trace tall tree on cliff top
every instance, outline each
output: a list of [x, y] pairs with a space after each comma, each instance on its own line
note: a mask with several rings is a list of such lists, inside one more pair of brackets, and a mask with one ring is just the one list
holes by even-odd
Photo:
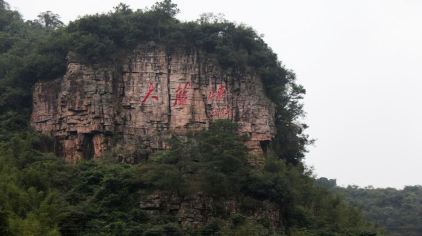
[[46, 11], [39, 14], [37, 19], [36, 22], [40, 24], [47, 29], [53, 30], [63, 26], [64, 25], [62, 21], [60, 20], [60, 16], [50, 11]]
[[161, 39], [162, 26], [162, 22], [164, 22], [175, 19], [174, 17], [178, 14], [180, 10], [177, 8], [177, 4], [173, 4], [171, 0], [163, 0], [165, 1], [158, 2], [153, 5], [152, 10], [158, 14], [158, 39]]
[[174, 17], [181, 11], [177, 8], [177, 4], [174, 3], [170, 0], [166, 0], [159, 2], [155, 3], [152, 9], [157, 12], [160, 12], [170, 17]]

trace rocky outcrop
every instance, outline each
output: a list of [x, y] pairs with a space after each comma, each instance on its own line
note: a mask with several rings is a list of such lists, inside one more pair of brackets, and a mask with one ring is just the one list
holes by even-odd
[[167, 147], [166, 139], [172, 135], [182, 135], [187, 132], [200, 130], [208, 127], [209, 123], [217, 119], [231, 119], [239, 124], [239, 132], [248, 136], [247, 146], [253, 153], [262, 153], [275, 134], [274, 121], [274, 105], [265, 95], [261, 79], [252, 73], [245, 73], [241, 75], [226, 74], [212, 59], [203, 56], [194, 50], [182, 50], [169, 53], [158, 47], [143, 47], [134, 51], [121, 66], [98, 66], [84, 65], [73, 59], [69, 59], [66, 73], [62, 78], [52, 81], [36, 83], [33, 94], [33, 110], [31, 122], [34, 129], [56, 138], [56, 152], [69, 161], [75, 161], [80, 159], [99, 158], [106, 150], [117, 149], [132, 161], [145, 157], [150, 153]]
[[[239, 206], [239, 200], [233, 199], [229, 199], [217, 201], [211, 197], [200, 193], [187, 197], [181, 197], [174, 194], [168, 193], [157, 192], [142, 198], [140, 202], [140, 209], [150, 216], [173, 215], [184, 229], [198, 229], [210, 223], [213, 219], [218, 218], [217, 213], [227, 216], [233, 217], [234, 215], [243, 213]], [[269, 223], [269, 228], [276, 229], [281, 227], [280, 216], [280, 210], [275, 204], [267, 201], [263, 201], [254, 207], [248, 209], [247, 215], [256, 221], [264, 220]]]

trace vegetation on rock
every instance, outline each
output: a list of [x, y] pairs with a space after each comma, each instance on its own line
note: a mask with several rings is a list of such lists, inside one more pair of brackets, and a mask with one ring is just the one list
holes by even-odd
[[[116, 163], [116, 158], [111, 155], [100, 161], [87, 161], [72, 165], [65, 163], [51, 154], [40, 152], [39, 148], [50, 140], [29, 132], [15, 135], [6, 143], [2, 142], [0, 150], [0, 188], [1, 232], [5, 235], [180, 235], [214, 235], [218, 233], [224, 235], [375, 235], [376, 229], [365, 221], [356, 209], [347, 205], [339, 196], [315, 184], [310, 172], [304, 172], [298, 167], [272, 156], [268, 157], [264, 167], [260, 170], [248, 164], [244, 145], [241, 137], [237, 136], [235, 131], [236, 125], [229, 121], [222, 120], [213, 124], [210, 129], [186, 138], [175, 138], [171, 149], [156, 154], [146, 162], [135, 165]], [[155, 215], [148, 214], [148, 210], [139, 207], [139, 202], [157, 192], [161, 192], [183, 198], [201, 193], [214, 200], [209, 223], [199, 228], [182, 228], [177, 223], [177, 216], [170, 211]], [[270, 202], [280, 214], [279, 227], [275, 228], [271, 227], [271, 220], [264, 216], [260, 218], [253, 217], [250, 212], [262, 207], [263, 202]], [[235, 215], [226, 213], [223, 202], [232, 198], [239, 203], [238, 211]]]

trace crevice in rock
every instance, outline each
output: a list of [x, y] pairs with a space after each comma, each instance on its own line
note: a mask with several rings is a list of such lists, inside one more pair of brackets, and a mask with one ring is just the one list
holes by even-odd
[[83, 142], [82, 147], [83, 157], [85, 160], [89, 160], [93, 159], [94, 155], [94, 148], [93, 139], [94, 135], [91, 133], [86, 133], [88, 134], [84, 134], [83, 138]]
[[166, 52], [167, 66], [167, 82], [168, 106], [168, 124], [171, 124], [171, 89], [170, 84], [171, 66], [171, 56], [169, 52]]
[[267, 153], [267, 151], [271, 141], [269, 140], [263, 140], [259, 142], [260, 144], [260, 146], [262, 150], [264, 155], [268, 154]]

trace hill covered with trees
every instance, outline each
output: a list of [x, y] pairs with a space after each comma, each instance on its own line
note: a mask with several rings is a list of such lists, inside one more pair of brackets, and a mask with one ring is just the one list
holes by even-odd
[[[309, 139], [303, 132], [307, 125], [297, 122], [303, 114], [301, 100], [305, 90], [295, 82], [294, 73], [284, 68], [271, 50], [252, 28], [208, 16], [191, 22], [180, 22], [175, 16], [179, 9], [168, 0], [156, 3], [150, 10], [133, 10], [122, 3], [109, 13], [83, 17], [64, 26], [58, 16], [50, 12], [41, 13], [38, 20], [24, 21], [18, 12], [11, 10], [6, 2], [0, 1], [0, 123], [0, 235], [7, 235], [322, 235], [382, 235], [380, 230], [366, 221], [357, 208], [347, 204], [339, 195], [319, 186], [302, 162]], [[137, 164], [124, 164], [115, 153], [108, 153], [99, 161], [86, 160], [70, 165], [52, 153], [53, 139], [35, 132], [29, 127], [32, 87], [36, 81], [57, 79], [65, 73], [67, 55], [71, 51], [88, 64], [116, 64], [140, 43], [165, 45], [169, 50], [173, 47], [194, 47], [199, 48], [218, 61], [221, 67], [230, 72], [253, 70], [262, 78], [268, 96], [275, 104], [277, 133], [267, 154], [264, 166], [257, 168], [248, 163], [248, 154], [234, 122], [223, 120], [212, 123], [209, 129], [182, 138], [174, 137], [168, 150], [157, 152], [147, 160]], [[182, 225], [172, 210], [174, 206], [163, 208], [152, 201], [157, 194], [179, 199], [195, 199], [200, 197], [207, 210], [205, 224], [192, 227]], [[257, 214], [268, 205], [269, 212]]]
[[385, 228], [390, 234], [399, 236], [403, 235], [410, 236], [422, 235], [422, 186], [407, 186], [400, 190], [392, 188], [376, 188], [370, 187], [362, 188], [355, 186], [350, 186], [343, 188], [336, 185], [336, 181], [325, 178], [321, 178], [317, 180], [320, 185], [335, 192], [339, 193], [344, 196], [346, 200], [350, 202], [355, 206], [359, 208], [367, 218], [376, 224]]

